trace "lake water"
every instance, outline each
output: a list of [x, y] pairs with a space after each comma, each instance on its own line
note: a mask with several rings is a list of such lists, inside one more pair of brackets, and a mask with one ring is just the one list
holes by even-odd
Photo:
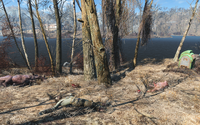
[[[147, 45], [139, 48], [138, 59], [140, 61], [145, 58], [155, 58], [159, 59], [168, 58], [173, 58], [176, 52], [182, 38], [182, 36], [172, 36], [172, 38], [153, 38], [149, 41]], [[200, 37], [194, 36], [187, 36], [183, 44], [181, 51], [182, 52], [186, 50], [194, 50], [192, 51], [196, 54], [200, 54], [200, 47], [198, 50], [198, 46], [200, 46]], [[124, 48], [125, 48], [124, 52], [125, 54], [125, 58], [128, 60], [132, 59], [134, 56], [135, 47], [136, 41], [138, 39], [124, 39], [123, 49]]]
[[[147, 45], [142, 47], [140, 45], [138, 56], [138, 61], [140, 61], [144, 59], [145, 58], [155, 58], [159, 59], [168, 58], [173, 58], [182, 38], [182, 36], [172, 36], [172, 38], [153, 38], [149, 41]], [[123, 51], [122, 51], [125, 58], [125, 61], [130, 61], [134, 56], [134, 52], [137, 39], [136, 38], [134, 39], [123, 39], [122, 45]], [[200, 46], [200, 37], [198, 36], [187, 36], [182, 47], [181, 52], [191, 49], [196, 54], [200, 54], [200, 49], [198, 49], [198, 46]], [[62, 46], [62, 64], [66, 61], [70, 62], [71, 47], [71, 43], [72, 39], [63, 39]], [[25, 65], [14, 43], [13, 46], [8, 50], [9, 54], [13, 61], [20, 65]], [[27, 48], [27, 52], [29, 57], [30, 62], [34, 63], [34, 42], [33, 38], [25, 38], [25, 43]], [[46, 46], [43, 40], [38, 40], [38, 44], [39, 50], [40, 55], [46, 56], [48, 60], [48, 52], [47, 54]], [[55, 58], [56, 39], [48, 39], [49, 44], [54, 58]], [[81, 40], [77, 40], [76, 44], [80, 46], [76, 47], [76, 52], [74, 53], [78, 53], [82, 51], [81, 43], [79, 41]], [[0, 37], [0, 42], [3, 38], [4, 37]], [[17, 40], [20, 41], [20, 39]]]

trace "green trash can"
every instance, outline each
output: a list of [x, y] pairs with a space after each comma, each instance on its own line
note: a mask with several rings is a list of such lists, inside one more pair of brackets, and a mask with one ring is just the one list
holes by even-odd
[[194, 65], [195, 59], [194, 58], [194, 54], [192, 50], [187, 50], [183, 52], [182, 52], [179, 59], [179, 63], [178, 66], [180, 67], [184, 66], [182, 67], [186, 67], [192, 69]]

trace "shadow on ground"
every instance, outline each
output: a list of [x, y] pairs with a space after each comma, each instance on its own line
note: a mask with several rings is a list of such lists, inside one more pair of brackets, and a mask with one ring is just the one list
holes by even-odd
[[142, 60], [143, 61], [138, 62], [138, 65], [143, 65], [141, 66], [149, 64], [153, 64], [156, 65], [154, 64], [158, 65], [162, 64], [164, 62], [164, 58], [162, 59], [150, 58], [146, 58]]
[[11, 113], [11, 112], [20, 110], [28, 108], [32, 108], [37, 106], [44, 105], [52, 104], [54, 102], [49, 103], [45, 103], [50, 100], [46, 100], [48, 101], [41, 102], [40, 104], [32, 106], [23, 107], [19, 108], [6, 111], [2, 112], [0, 112], [0, 114], [2, 114]]
[[[134, 65], [133, 64], [132, 60], [128, 62], [119, 67], [120, 68], [112, 72], [111, 79], [112, 77], [112, 81], [117, 82], [126, 77], [126, 72], [130, 72], [136, 68], [132, 66]], [[142, 65], [142, 66], [145, 65], [152, 64], [156, 65], [154, 64], [158, 65], [163, 64], [164, 60], [164, 59], [148, 58], [146, 58], [136, 64], [139, 66]]]
[[41, 117], [37, 119], [30, 121], [20, 124], [18, 125], [25, 125], [40, 124], [42, 123], [47, 124], [57, 120], [65, 119], [66, 118], [70, 118], [78, 116], [80, 116], [91, 113], [92, 112], [96, 112], [92, 109], [88, 108], [75, 108], [71, 110], [67, 110], [67, 109], [57, 112], [59, 111], [53, 113], [49, 113], [49, 114], [43, 117]]

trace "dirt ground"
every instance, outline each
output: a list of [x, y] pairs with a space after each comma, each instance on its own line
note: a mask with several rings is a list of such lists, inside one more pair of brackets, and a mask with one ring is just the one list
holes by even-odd
[[[123, 67], [112, 74], [113, 85], [109, 88], [106, 88], [102, 85], [98, 85], [96, 80], [84, 82], [84, 77], [81, 72], [76, 72], [76, 75], [65, 75], [55, 78], [49, 78], [44, 81], [38, 81], [34, 86], [17, 87], [19, 86], [0, 87], [0, 123], [5, 125], [9, 124], [14, 125], [71, 125], [147, 125], [155, 124], [160, 125], [196, 125], [200, 124], [200, 108], [199, 104], [200, 100], [200, 76], [192, 71], [188, 70], [184, 72], [180, 72], [170, 71], [170, 69], [175, 69], [177, 68], [176, 64], [170, 67], [169, 64], [173, 64], [172, 59], [165, 59], [161, 60], [151, 59], [144, 59], [133, 71], [128, 65]], [[77, 97], [104, 103], [108, 102], [111, 104], [104, 112], [97, 112], [92, 109], [88, 108], [64, 107], [57, 110], [55, 112], [39, 116], [38, 113], [43, 110], [53, 107], [55, 104], [54, 97], [58, 95], [64, 97], [69, 93], [73, 93]], [[166, 80], [170, 86], [162, 91], [152, 92], [146, 92], [147, 89], [152, 89], [147, 86], [156, 82], [162, 82]], [[23, 72], [19, 69], [15, 69], [11, 71], [5, 71], [0, 75], [13, 74], [19, 74]], [[73, 88], [71, 84], [79, 84], [81, 88]], [[139, 88], [142, 92], [138, 93]], [[27, 73], [23, 71], [24, 74]]]

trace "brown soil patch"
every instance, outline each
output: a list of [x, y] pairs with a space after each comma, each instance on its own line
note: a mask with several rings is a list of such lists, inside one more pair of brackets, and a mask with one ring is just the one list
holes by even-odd
[[[153, 59], [145, 59], [133, 70], [129, 71], [129, 68], [124, 68], [112, 75], [113, 80], [115, 80], [110, 88], [106, 88], [102, 85], [97, 85], [97, 80], [86, 82], [83, 75], [68, 75], [55, 78], [49, 78], [41, 83], [40, 85], [27, 86], [23, 87], [14, 86], [10, 86], [6, 88], [2, 87], [0, 89], [0, 124], [29, 124], [50, 125], [54, 124], [57, 125], [61, 124], [74, 125], [112, 125], [119, 124], [123, 125], [128, 124], [140, 125], [147, 124], [157, 124], [161, 125], [174, 124], [180, 124], [195, 125], [200, 124], [200, 108], [199, 104], [200, 98], [200, 84], [199, 82], [200, 78], [198, 74], [190, 75], [184, 72], [166, 71], [173, 68], [168, 65], [172, 64], [172, 59], [157, 60]], [[54, 112], [40, 116], [38, 115], [39, 111], [49, 108], [55, 105], [54, 97], [57, 95], [61, 95], [65, 97], [67, 93], [73, 93], [78, 97], [83, 98], [97, 102], [110, 102], [113, 106], [108, 107], [106, 112], [96, 112], [89, 108], [83, 109], [84, 108], [64, 107]], [[157, 82], [164, 81], [168, 81], [169, 87], [162, 91], [144, 94], [148, 88], [148, 85]], [[72, 88], [70, 84], [79, 84], [82, 88]], [[174, 64], [173, 69], [178, 68]], [[140, 88], [141, 93], [136, 92]]]

